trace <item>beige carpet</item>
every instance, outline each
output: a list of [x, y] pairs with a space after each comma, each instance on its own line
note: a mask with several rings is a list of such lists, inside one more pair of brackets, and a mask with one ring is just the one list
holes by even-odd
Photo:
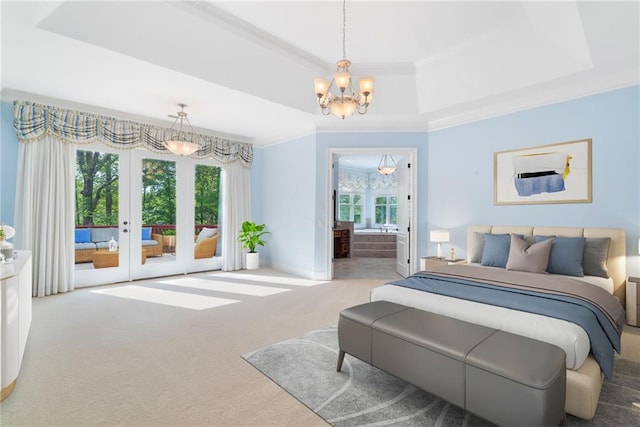
[[[169, 425], [175, 426], [208, 425], [302, 426], [325, 425], [324, 421], [242, 359], [241, 355], [283, 340], [336, 323], [340, 309], [367, 301], [370, 288], [386, 283], [387, 279], [343, 280], [321, 283], [298, 279], [270, 270], [260, 270], [251, 272], [198, 274], [79, 290], [70, 293], [33, 300], [33, 322], [20, 375], [14, 392], [0, 406], [0, 424], [4, 426]], [[166, 298], [166, 303], [150, 302], [94, 292], [98, 291], [126, 291], [136, 298]], [[224, 303], [231, 299], [238, 302], [200, 310], [189, 309], [165, 304]], [[639, 345], [637, 329], [632, 327], [632, 344]]]
[[[4, 426], [35, 425], [85, 426], [98, 424], [103, 425], [325, 425], [324, 421], [244, 361], [242, 354], [337, 322], [339, 311], [346, 307], [367, 301], [370, 289], [386, 282], [382, 280], [341, 280], [316, 284], [306, 280], [289, 281], [289, 276], [273, 271], [258, 270], [250, 273], [229, 274], [211, 273], [170, 278], [203, 278], [215, 284], [246, 284], [288, 291], [268, 296], [257, 296], [179, 286], [158, 281], [134, 282], [137, 287], [237, 300], [241, 302], [214, 308], [195, 310], [95, 293], [93, 288], [33, 300], [33, 322], [20, 375], [14, 392], [0, 404], [0, 424]], [[123, 288], [132, 284], [127, 283], [98, 289]], [[242, 290], [260, 294], [260, 287]], [[168, 293], [170, 300], [179, 300], [179, 295]]]

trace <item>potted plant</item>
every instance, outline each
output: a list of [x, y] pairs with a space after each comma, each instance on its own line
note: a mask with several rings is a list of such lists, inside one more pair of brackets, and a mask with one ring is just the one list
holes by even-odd
[[252, 221], [243, 221], [242, 228], [238, 236], [238, 241], [242, 243], [242, 249], [248, 249], [248, 253], [246, 255], [246, 269], [257, 269], [259, 266], [259, 255], [256, 251], [257, 246], [264, 246], [266, 242], [261, 238], [265, 235], [270, 234], [265, 228], [266, 228], [264, 224], [257, 224]]

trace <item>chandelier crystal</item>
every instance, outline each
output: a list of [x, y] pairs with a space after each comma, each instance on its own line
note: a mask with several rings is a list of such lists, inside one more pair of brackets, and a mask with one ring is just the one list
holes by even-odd
[[[164, 142], [164, 146], [172, 153], [183, 156], [192, 154], [202, 147], [199, 143], [190, 141], [187, 140], [187, 134], [189, 131], [194, 139], [197, 135], [190, 123], [187, 114], [184, 110], [185, 104], [181, 103], [177, 105], [181, 107], [181, 111], [177, 112], [177, 116], [175, 122], [174, 122], [170, 131], [170, 139]], [[185, 120], [190, 130], [183, 129], [184, 122]]]
[[[343, 59], [337, 62], [337, 69], [331, 81], [323, 78], [316, 78], [314, 81], [315, 90], [319, 105], [324, 116], [333, 113], [343, 119], [357, 111], [360, 115], [366, 113], [373, 97], [373, 88], [375, 79], [370, 76], [361, 77], [358, 81], [359, 95], [354, 92], [351, 76], [349, 69], [351, 62], [346, 59], [346, 0], [343, 0]], [[337, 95], [330, 93], [334, 85], [341, 92]]]

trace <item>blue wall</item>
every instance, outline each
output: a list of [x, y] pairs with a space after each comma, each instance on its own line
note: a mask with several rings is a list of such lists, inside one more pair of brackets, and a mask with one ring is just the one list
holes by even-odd
[[[428, 241], [429, 229], [444, 228], [451, 230], [451, 243], [461, 257], [465, 252], [465, 226], [474, 223], [528, 224], [621, 227], [627, 232], [628, 274], [640, 275], [640, 259], [637, 254], [640, 227], [640, 85], [626, 88], [437, 131], [428, 132], [356, 133], [317, 133], [269, 147], [255, 150], [252, 171], [252, 200], [254, 220], [265, 223], [273, 233], [265, 250], [261, 252], [273, 267], [317, 278], [325, 273], [329, 224], [325, 224], [328, 195], [328, 152], [330, 148], [416, 147], [418, 172], [417, 197], [418, 256], [435, 254], [435, 246]], [[577, 204], [493, 206], [493, 152], [582, 139], [592, 138], [593, 203]], [[1, 102], [0, 163], [0, 221], [13, 225], [18, 142], [12, 124], [12, 103]]]
[[0, 204], [0, 222], [9, 225], [14, 225], [14, 210], [16, 191], [17, 166], [18, 160], [18, 142], [16, 133], [13, 127], [13, 103], [9, 102], [0, 102]]
[[[465, 227], [469, 224], [544, 225], [613, 227], [626, 229], [627, 242], [627, 271], [636, 276], [640, 271], [638, 253], [640, 206], [640, 175], [638, 166], [640, 158], [640, 85], [626, 88], [429, 133], [428, 171], [429, 175], [427, 191], [429, 228], [443, 228], [451, 230], [451, 243], [461, 255], [465, 253], [466, 241]], [[592, 162], [593, 202], [586, 204], [566, 204], [493, 206], [493, 152], [576, 140], [592, 138]]]
[[[308, 135], [280, 144], [258, 150], [257, 162], [252, 169], [254, 186], [253, 193], [260, 192], [252, 200], [252, 209], [255, 217], [266, 224], [268, 229], [272, 234], [267, 237], [267, 246], [260, 249], [261, 254], [265, 254], [265, 261], [274, 268], [308, 277], [315, 277], [315, 223], [316, 196], [314, 191], [316, 180], [316, 135]], [[261, 197], [261, 203], [255, 205], [256, 197]], [[260, 170], [265, 171], [258, 176]]]

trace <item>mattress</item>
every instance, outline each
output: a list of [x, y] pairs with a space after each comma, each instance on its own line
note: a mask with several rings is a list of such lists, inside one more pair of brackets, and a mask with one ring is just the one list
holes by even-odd
[[568, 369], [580, 369], [590, 352], [590, 341], [588, 335], [581, 327], [567, 321], [501, 307], [483, 304], [392, 285], [385, 285], [371, 290], [370, 301], [384, 300], [460, 319], [468, 322], [506, 331], [553, 344], [563, 349], [566, 354], [566, 365]]

